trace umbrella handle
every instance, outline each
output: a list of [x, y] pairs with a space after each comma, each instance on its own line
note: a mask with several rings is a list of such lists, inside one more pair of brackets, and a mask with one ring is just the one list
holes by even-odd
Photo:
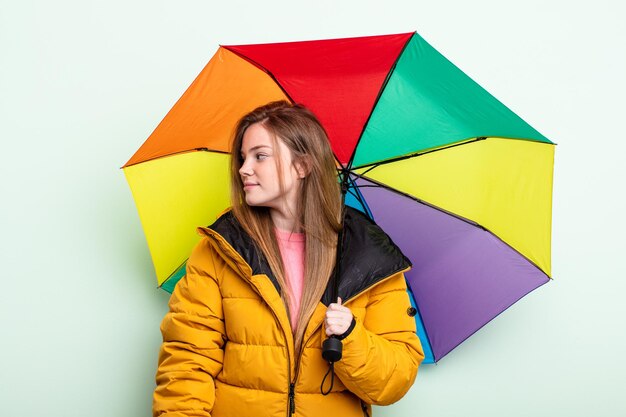
[[[320, 389], [322, 394], [326, 395], [331, 392], [334, 381], [334, 363], [340, 360], [342, 356], [342, 344], [341, 337], [336, 335], [332, 335], [323, 342], [322, 351], [322, 357], [329, 362], [329, 369], [322, 381]], [[338, 240], [337, 245], [335, 273], [333, 279], [333, 300], [337, 300], [338, 292], [340, 261], [339, 263], [342, 250], [343, 236], [343, 230], [341, 229], [338, 234]], [[348, 170], [342, 170], [341, 192], [342, 196], [341, 203], [341, 216], [343, 224], [345, 201], [345, 197], [347, 193], [348, 185]], [[331, 374], [331, 383], [328, 391], [324, 391], [324, 383], [329, 373]]]
[[336, 335], [332, 335], [323, 342], [322, 357], [329, 362], [333, 363], [339, 361], [342, 356], [342, 342]]

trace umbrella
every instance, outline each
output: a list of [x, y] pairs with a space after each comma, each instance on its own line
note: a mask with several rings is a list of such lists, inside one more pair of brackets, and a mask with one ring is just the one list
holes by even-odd
[[415, 265], [406, 275], [418, 332], [426, 353], [425, 363], [434, 363], [522, 297], [550, 280], [551, 206], [554, 144], [477, 84], [414, 32], [380, 36], [250, 45], [222, 46], [138, 151], [123, 167], [139, 212], [160, 287], [171, 292], [185, 270], [185, 261], [198, 239], [194, 227], [209, 224], [229, 205], [228, 175], [229, 143], [236, 120], [258, 106], [281, 99], [304, 104], [318, 116], [328, 133], [340, 170], [350, 185], [345, 203], [373, 217]]

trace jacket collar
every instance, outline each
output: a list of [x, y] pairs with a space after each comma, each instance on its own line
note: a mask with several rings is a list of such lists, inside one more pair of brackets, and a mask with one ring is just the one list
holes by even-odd
[[[339, 263], [340, 269], [338, 295], [345, 302], [386, 278], [396, 273], [407, 270], [411, 267], [411, 263], [383, 230], [371, 220], [359, 211], [350, 207], [346, 207], [344, 218], [344, 227], [342, 252]], [[280, 295], [281, 289], [263, 254], [239, 223], [230, 210], [215, 221], [208, 229], [219, 234], [232, 249], [239, 254], [251, 270], [252, 275], [264, 274], [268, 277]], [[320, 302], [327, 306], [336, 301], [333, 296], [334, 291], [332, 276]], [[233, 263], [237, 264], [237, 260], [231, 259]]]

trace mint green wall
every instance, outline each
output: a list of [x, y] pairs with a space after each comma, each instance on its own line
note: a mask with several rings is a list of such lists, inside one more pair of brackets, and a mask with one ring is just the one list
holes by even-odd
[[599, 0], [593, 2], [543, 1], [505, 2], [494, 0], [421, 2], [405, 0], [374, 1], [262, 2], [157, 1], [0, 0], [0, 245], [2, 292], [0, 296], [0, 415], [10, 417], [149, 417], [160, 336], [159, 327], [168, 296], [156, 288], [150, 258], [132, 198], [120, 167], [139, 147], [217, 49], [218, 43], [235, 44], [394, 33], [416, 30], [431, 44], [556, 144], [553, 244], [553, 282], [537, 290], [497, 318], [435, 366], [423, 368], [414, 387], [400, 403], [374, 410], [377, 416], [461, 416], [626, 416], [626, 378], [624, 321], [626, 285], [624, 261], [625, 210], [623, 155], [626, 149], [622, 124], [626, 91], [626, 31], [624, 2]]

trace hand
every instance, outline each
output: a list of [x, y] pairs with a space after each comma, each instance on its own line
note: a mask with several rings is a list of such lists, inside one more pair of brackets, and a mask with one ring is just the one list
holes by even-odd
[[336, 335], [341, 335], [347, 331], [351, 324], [353, 319], [353, 315], [350, 310], [350, 309], [342, 305], [342, 301], [339, 296], [337, 303], [330, 303], [326, 312], [324, 321], [326, 334], [327, 336]]

